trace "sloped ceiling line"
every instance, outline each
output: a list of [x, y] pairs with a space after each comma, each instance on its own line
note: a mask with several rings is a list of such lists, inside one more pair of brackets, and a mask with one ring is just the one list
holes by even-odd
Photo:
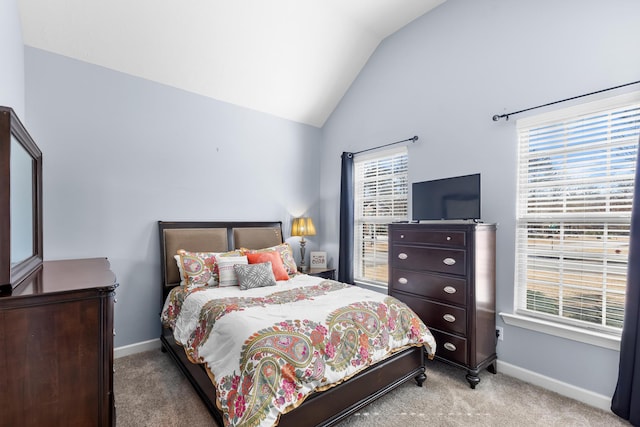
[[445, 0], [191, 0], [187, 2], [174, 0], [121, 0], [99, 1], [73, 0], [18, 0], [25, 44], [34, 47], [248, 108], [317, 127], [322, 126], [382, 40], [418, 17], [438, 6]]

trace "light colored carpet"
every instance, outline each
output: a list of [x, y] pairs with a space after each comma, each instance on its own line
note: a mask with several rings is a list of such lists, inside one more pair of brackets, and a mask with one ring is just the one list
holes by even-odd
[[[412, 380], [379, 399], [341, 423], [339, 427], [368, 427], [373, 426], [396, 427], [423, 426], [519, 426], [627, 426], [631, 425], [610, 412], [600, 410], [499, 373], [494, 375], [486, 371], [481, 372], [481, 382], [475, 390], [470, 389], [464, 377], [464, 371], [439, 362], [434, 361], [427, 364], [427, 381], [421, 389]], [[217, 426], [191, 386], [166, 353], [156, 350], [115, 359], [115, 388], [117, 427], [130, 427]]]

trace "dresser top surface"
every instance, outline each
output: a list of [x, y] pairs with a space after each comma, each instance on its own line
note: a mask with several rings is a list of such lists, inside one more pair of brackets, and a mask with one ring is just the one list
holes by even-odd
[[24, 297], [82, 290], [88, 289], [113, 290], [118, 286], [115, 275], [110, 268], [110, 264], [107, 258], [88, 258], [86, 259], [77, 259], [46, 261], [42, 263], [42, 267], [18, 286], [9, 294], [0, 296], [0, 301], [6, 297]]

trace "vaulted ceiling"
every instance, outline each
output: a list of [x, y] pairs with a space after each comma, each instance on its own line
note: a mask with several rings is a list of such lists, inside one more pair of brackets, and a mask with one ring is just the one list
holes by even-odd
[[287, 119], [321, 127], [382, 40], [408, 23], [439, 5], [446, 0], [108, 0], [19, 0], [24, 44], [34, 47]]

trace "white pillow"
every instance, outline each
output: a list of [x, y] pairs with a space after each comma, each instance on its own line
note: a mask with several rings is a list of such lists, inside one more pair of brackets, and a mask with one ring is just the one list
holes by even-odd
[[233, 266], [237, 264], [243, 265], [247, 265], [248, 261], [246, 256], [239, 256], [235, 257], [231, 256], [224, 257], [220, 256], [216, 256], [218, 266], [219, 278], [219, 287], [238, 286], [239, 284], [237, 276]]

